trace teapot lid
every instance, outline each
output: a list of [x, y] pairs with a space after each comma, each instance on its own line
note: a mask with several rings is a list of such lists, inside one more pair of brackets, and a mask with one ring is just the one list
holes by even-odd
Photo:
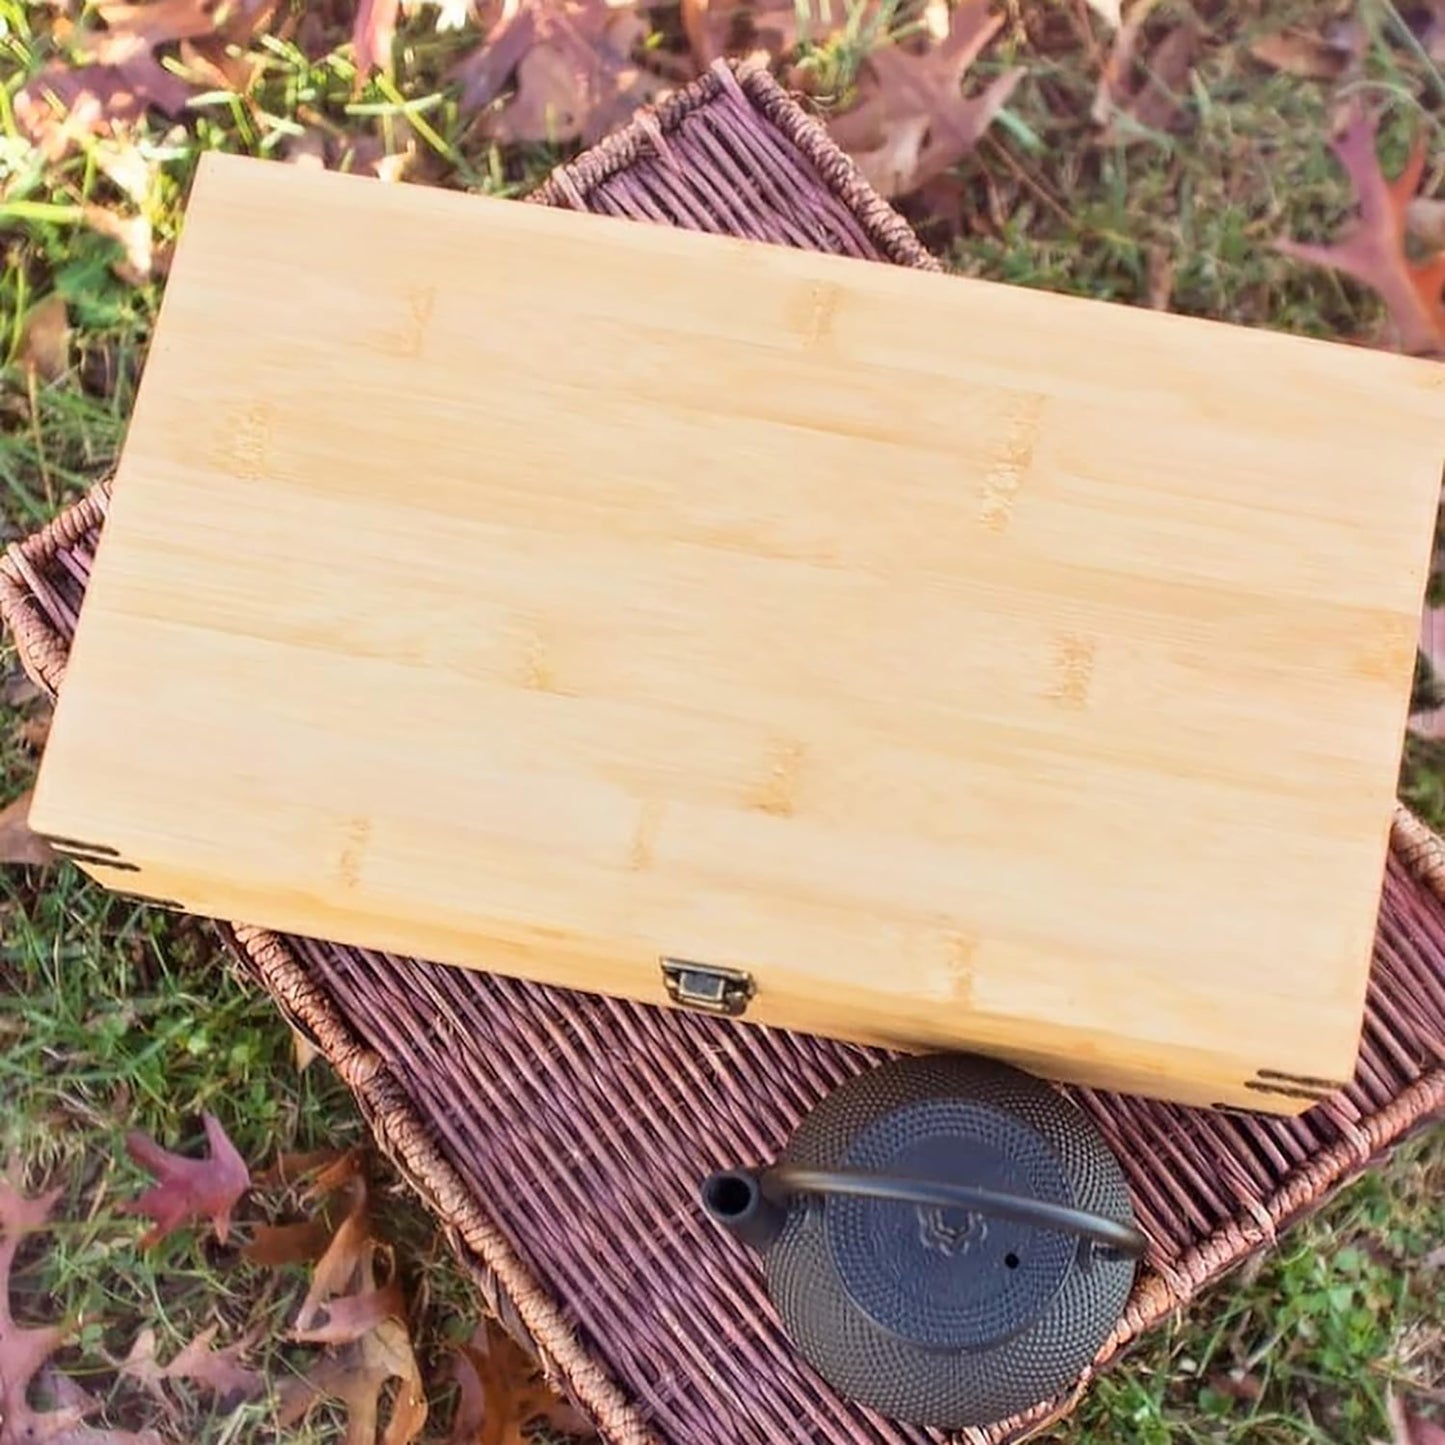
[[[1043, 1081], [992, 1060], [964, 1054], [897, 1059], [855, 1078], [831, 1094], [802, 1122], [764, 1186], [790, 1190], [780, 1229], [765, 1256], [769, 1289], [788, 1333], [814, 1367], [844, 1393], [900, 1419], [948, 1428], [991, 1423], [1053, 1397], [1088, 1364], [1118, 1320], [1134, 1278], [1134, 1261], [1127, 1252], [1099, 1242], [1102, 1229], [1138, 1239], [1123, 1171], [1092, 1123], [1067, 1098]], [[1095, 1236], [998, 1212], [813, 1189], [808, 1180], [844, 1179], [929, 1181], [957, 1197], [979, 1193], [1033, 1203], [1061, 1219], [1094, 1217]]]

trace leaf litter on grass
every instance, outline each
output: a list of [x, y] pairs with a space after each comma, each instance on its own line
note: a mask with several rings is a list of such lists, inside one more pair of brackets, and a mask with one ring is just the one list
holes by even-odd
[[[324, 1401], [338, 1401], [345, 1410], [347, 1445], [413, 1445], [430, 1413], [422, 1367], [412, 1341], [408, 1304], [393, 1247], [378, 1234], [364, 1155], [355, 1150], [287, 1161], [257, 1177], [304, 1203], [306, 1217], [279, 1224], [243, 1224], [257, 1248], [239, 1253], [246, 1267], [267, 1272], [306, 1262], [313, 1268], [284, 1339], [305, 1350], [273, 1390], [276, 1428], [290, 1431]], [[24, 1328], [10, 1314], [12, 1265], [27, 1240], [55, 1227], [52, 1217], [63, 1188], [27, 1197], [14, 1168], [0, 1180], [0, 1445], [170, 1445], [181, 1426], [177, 1383], [200, 1390], [221, 1418], [269, 1394], [267, 1375], [246, 1361], [251, 1352], [283, 1341], [255, 1323], [226, 1345], [218, 1344], [223, 1325], [213, 1321], [161, 1363], [156, 1328], [146, 1323], [134, 1334], [125, 1359], [111, 1362], [117, 1378], [140, 1389], [159, 1415], [160, 1429], [121, 1430], [90, 1423], [105, 1404], [49, 1362], [77, 1332], [69, 1322]], [[541, 1380], [536, 1364], [504, 1336], [481, 1329], [453, 1355], [451, 1369], [459, 1397], [450, 1438], [457, 1445], [523, 1445], [528, 1427], [538, 1420], [575, 1438], [592, 1438], [588, 1423]], [[165, 1222], [207, 1218], [219, 1233], [229, 1230], [241, 1170], [228, 1158], [224, 1132], [212, 1127], [210, 1159], [188, 1160], [155, 1147], [141, 1151], [174, 1197], [146, 1205]], [[177, 1168], [177, 1161], [209, 1168], [216, 1177], [208, 1182]], [[136, 1246], [146, 1250], [161, 1242], [153, 1230]]]
[[1378, 153], [1376, 119], [1357, 95], [1346, 104], [1332, 148], [1354, 187], [1358, 214], [1338, 240], [1329, 244], [1306, 243], [1286, 238], [1276, 242], [1281, 251], [1296, 259], [1344, 272], [1376, 291], [1385, 303], [1402, 347], [1409, 352], [1438, 356], [1445, 352], [1445, 251], [1419, 262], [1411, 257], [1407, 244], [1409, 207], [1418, 190], [1426, 162], [1425, 138], [1416, 138], [1402, 172], [1392, 181], [1384, 176]]

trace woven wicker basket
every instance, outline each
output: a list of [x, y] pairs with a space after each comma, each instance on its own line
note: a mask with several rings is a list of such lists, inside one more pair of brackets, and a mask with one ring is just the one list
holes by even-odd
[[[234, 925], [223, 927], [243, 963], [293, 1023], [311, 1036], [354, 1092], [382, 1147], [440, 1220], [490, 1308], [521, 1336], [613, 1442], [703, 1445], [835, 1441], [864, 1445], [919, 1445], [945, 1436], [888, 1422], [840, 1398], [804, 1366], [781, 1335], [752, 1259], [698, 1216], [693, 1191], [709, 1169], [772, 1158], [803, 1113], [840, 1082], [883, 1056], [863, 1048], [614, 1001]], [[1396, 818], [1375, 950], [1363, 1049], [1353, 1085], [1296, 1120], [1199, 1111], [1096, 1093], [1076, 1094], [1123, 1159], [1151, 1252], [1127, 1310], [1095, 1370], [1326, 1196], [1445, 1102], [1445, 845], [1402, 808]], [[933, 266], [907, 227], [765, 74], [718, 68], [690, 90], [553, 176], [536, 200], [916, 266]], [[101, 487], [0, 562], [0, 611], [33, 678], [58, 690], [107, 504]], [[952, 1437], [958, 1445], [1021, 1439], [1068, 1411], [1094, 1369], [1069, 1394], [1009, 1423]]]

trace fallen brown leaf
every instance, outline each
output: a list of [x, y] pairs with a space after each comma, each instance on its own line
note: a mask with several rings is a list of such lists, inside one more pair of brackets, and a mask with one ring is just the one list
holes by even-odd
[[292, 1338], [301, 1343], [344, 1344], [352, 1342], [378, 1327], [385, 1319], [405, 1320], [406, 1306], [400, 1286], [394, 1279], [381, 1287], [333, 1298], [318, 1306], [308, 1329], [297, 1328], [292, 1331]]
[[537, 1365], [507, 1334], [482, 1326], [454, 1355], [453, 1370], [458, 1387], [458, 1404], [448, 1445], [526, 1445], [529, 1427], [541, 1422], [555, 1431], [583, 1439], [596, 1439], [591, 1423], [541, 1379]]
[[202, 1117], [210, 1151], [207, 1158], [193, 1159], [163, 1149], [147, 1135], [137, 1130], [126, 1137], [127, 1150], [135, 1161], [156, 1176], [158, 1183], [135, 1200], [121, 1205], [120, 1213], [147, 1215], [156, 1222], [140, 1241], [143, 1246], [152, 1245], [184, 1224], [209, 1217], [222, 1244], [228, 1237], [232, 1210], [251, 1184], [246, 1164], [215, 1117], [208, 1113]]
[[133, 1381], [169, 1412], [173, 1409], [173, 1404], [163, 1387], [166, 1372], [157, 1359], [157, 1342], [154, 1330], [145, 1326], [137, 1334], [126, 1357], [117, 1367], [120, 1376]]
[[67, 370], [71, 335], [66, 302], [58, 293], [52, 293], [29, 310], [23, 324], [19, 340], [18, 359], [23, 367], [46, 381], [57, 381]]
[[156, 1399], [169, 1414], [175, 1407], [164, 1387], [166, 1381], [186, 1380], [217, 1396], [225, 1403], [237, 1403], [264, 1394], [265, 1380], [260, 1374], [241, 1365], [240, 1357], [255, 1341], [249, 1336], [220, 1350], [211, 1349], [220, 1326], [212, 1325], [198, 1335], [178, 1352], [168, 1365], [162, 1367], [157, 1360], [155, 1332], [147, 1326], [138, 1333], [127, 1356], [117, 1369], [121, 1375], [134, 1381]]
[[66, 1324], [34, 1328], [22, 1328], [14, 1320], [10, 1304], [10, 1281], [16, 1255], [24, 1238], [44, 1230], [61, 1192], [60, 1188], [34, 1198], [23, 1195], [14, 1165], [0, 1180], [0, 1445], [162, 1445], [159, 1435], [149, 1430], [138, 1433], [91, 1427], [83, 1421], [99, 1407], [93, 1397], [65, 1377], [46, 1371], [46, 1386], [53, 1408], [37, 1410], [29, 1400], [30, 1390], [51, 1355], [68, 1337], [72, 1329]]
[[164, 1370], [165, 1378], [186, 1380], [215, 1395], [225, 1402], [238, 1402], [255, 1398], [265, 1392], [265, 1380], [260, 1374], [242, 1365], [239, 1358], [254, 1344], [254, 1337], [248, 1336], [221, 1349], [212, 1348], [220, 1327], [214, 1323], [185, 1345]]
[[56, 854], [45, 841], [29, 829], [28, 821], [31, 793], [27, 792], [0, 810], [0, 865], [9, 864], [43, 866], [55, 861]]
[[1199, 31], [1192, 21], [1185, 21], [1173, 28], [1154, 49], [1147, 65], [1148, 76], [1125, 109], [1139, 127], [1147, 131], [1164, 132], [1177, 128], [1184, 114], [1182, 93], [1199, 44]]
[[1391, 1445], [1445, 1445], [1445, 1427], [1408, 1409], [1396, 1395], [1392, 1393], [1388, 1396], [1387, 1406], [1392, 1432]]
[[348, 1210], [316, 1265], [311, 1282], [296, 1319], [294, 1333], [296, 1338], [303, 1339], [325, 1320], [327, 1303], [352, 1289], [364, 1269], [368, 1269], [376, 1244], [372, 1237], [368, 1193], [364, 1180], [358, 1178], [349, 1183], [350, 1201]]
[[292, 1264], [319, 1260], [325, 1252], [332, 1233], [323, 1219], [316, 1219], [280, 1225], [262, 1224], [254, 1229], [251, 1240], [241, 1252], [249, 1262], [262, 1267], [275, 1268]]
[[891, 44], [871, 53], [860, 71], [857, 103], [829, 124], [833, 140], [850, 154], [864, 176], [885, 198], [905, 195], [944, 173], [969, 154], [1013, 92], [1025, 72], [1017, 68], [998, 77], [977, 96], [965, 98], [960, 91], [964, 74], [1003, 23], [1003, 16], [989, 15], [989, 0], [965, 0], [954, 12], [949, 36], [939, 45], [919, 53]]
[[1191, 19], [1170, 28], [1141, 62], [1137, 57], [1146, 22], [1157, 5], [1157, 0], [1138, 0], [1121, 26], [1104, 67], [1091, 110], [1091, 118], [1101, 129], [1101, 140], [1108, 144], [1126, 144], [1147, 139], [1151, 133], [1172, 131], [1180, 122], [1184, 113], [1181, 95], [1201, 37]]
[[1136, 0], [1127, 19], [1120, 24], [1113, 43], [1105, 59], [1091, 109], [1091, 119], [1096, 126], [1108, 126], [1115, 110], [1132, 92], [1135, 53], [1142, 38], [1144, 24], [1159, 0]]
[[245, 94], [251, 90], [261, 70], [261, 62], [244, 48], [268, 26], [279, 4], [279, 0], [228, 0], [223, 9], [225, 19], [212, 34], [181, 40], [180, 57], [185, 70], [198, 82], [211, 89], [220, 89]]
[[725, 55], [763, 54], [772, 59], [782, 58], [805, 40], [820, 45], [847, 25], [850, 7], [842, 0], [682, 0], [681, 14], [692, 57], [699, 71]]
[[174, 118], [188, 103], [192, 87], [165, 67], [155, 52], [159, 47], [179, 42], [217, 49], [206, 52], [213, 57], [231, 43], [240, 43], [254, 35], [275, 7], [275, 0], [142, 0], [138, 3], [103, 0], [94, 9], [106, 28], [81, 35], [75, 48], [85, 63], [75, 66], [53, 61], [15, 95], [16, 120], [49, 160], [61, 157], [86, 136], [107, 133], [118, 123], [135, 120], [151, 106]]
[[650, 32], [647, 22], [626, 2], [614, 5], [605, 0], [524, 0], [491, 31], [483, 48], [454, 72], [462, 83], [461, 105], [464, 113], [488, 105], [515, 74], [516, 94], [485, 121], [487, 131], [497, 142], [561, 142], [578, 138], [589, 145], [629, 118], [637, 108], [662, 96], [667, 83], [631, 58]]
[[425, 1395], [405, 1319], [405, 1304], [395, 1279], [378, 1284], [374, 1260], [386, 1251], [372, 1236], [365, 1180], [358, 1176], [348, 1184], [351, 1206], [315, 1270], [311, 1286], [297, 1316], [293, 1337], [330, 1345], [307, 1374], [285, 1382], [279, 1391], [277, 1424], [284, 1430], [304, 1417], [321, 1398], [336, 1398], [347, 1408], [347, 1445], [376, 1445], [382, 1394], [391, 1380], [397, 1381], [388, 1419], [380, 1437], [381, 1445], [411, 1445], [428, 1417]]
[[1249, 45], [1249, 53], [1254, 59], [1270, 68], [1305, 78], [1334, 80], [1342, 77], [1351, 66], [1352, 60], [1349, 48], [1343, 47], [1316, 33], [1294, 29], [1288, 29], [1259, 37]]
[[290, 1186], [309, 1180], [305, 1198], [316, 1199], [337, 1191], [362, 1172], [366, 1156], [366, 1150], [359, 1146], [343, 1152], [332, 1149], [279, 1154], [274, 1164], [257, 1176], [256, 1182], [266, 1187]]
[[1410, 260], [1405, 248], [1406, 211], [1422, 176], [1426, 156], [1424, 141], [1418, 139], [1399, 177], [1387, 182], [1381, 169], [1376, 148], [1376, 121], [1356, 97], [1344, 111], [1344, 124], [1332, 141], [1334, 152], [1353, 184], [1359, 212], [1338, 241], [1330, 245], [1302, 243], [1286, 238], [1275, 243], [1280, 251], [1298, 260], [1342, 271], [1375, 290], [1384, 301], [1403, 349], [1416, 354], [1445, 353], [1445, 303], [1441, 303], [1445, 280], [1445, 253], [1418, 264]]
[[359, 0], [353, 31], [353, 56], [359, 78], [364, 77], [376, 68], [390, 70], [400, 0]]
[[137, 47], [120, 62], [69, 67], [60, 61], [48, 64], [15, 95], [14, 107], [17, 121], [47, 160], [60, 160], [85, 136], [105, 133], [115, 124], [139, 118], [151, 105], [173, 117], [183, 110], [190, 92], [183, 82], [165, 70], [145, 47]]
[[73, 1405], [55, 1411], [35, 1412], [27, 1398], [33, 1380], [50, 1355], [68, 1337], [69, 1327], [60, 1325], [23, 1329], [13, 1318], [10, 1305], [10, 1278], [17, 1252], [24, 1237], [44, 1230], [62, 1192], [59, 1188], [32, 1199], [21, 1193], [15, 1166], [0, 1178], [0, 1445], [20, 1445], [27, 1440], [48, 1441], [62, 1429], [80, 1424], [85, 1411]]

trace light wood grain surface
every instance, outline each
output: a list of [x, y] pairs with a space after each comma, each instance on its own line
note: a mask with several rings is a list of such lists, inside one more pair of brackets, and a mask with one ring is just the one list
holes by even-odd
[[981, 1046], [1056, 1075], [1193, 1100], [1289, 1110], [1352, 1070], [1441, 466], [1445, 370], [1398, 357], [876, 265], [256, 162], [208, 156], [195, 187], [33, 809], [37, 827], [85, 845], [97, 878], [202, 912], [660, 1002], [662, 955], [750, 970], [758, 985], [748, 1018], [910, 1046]]

